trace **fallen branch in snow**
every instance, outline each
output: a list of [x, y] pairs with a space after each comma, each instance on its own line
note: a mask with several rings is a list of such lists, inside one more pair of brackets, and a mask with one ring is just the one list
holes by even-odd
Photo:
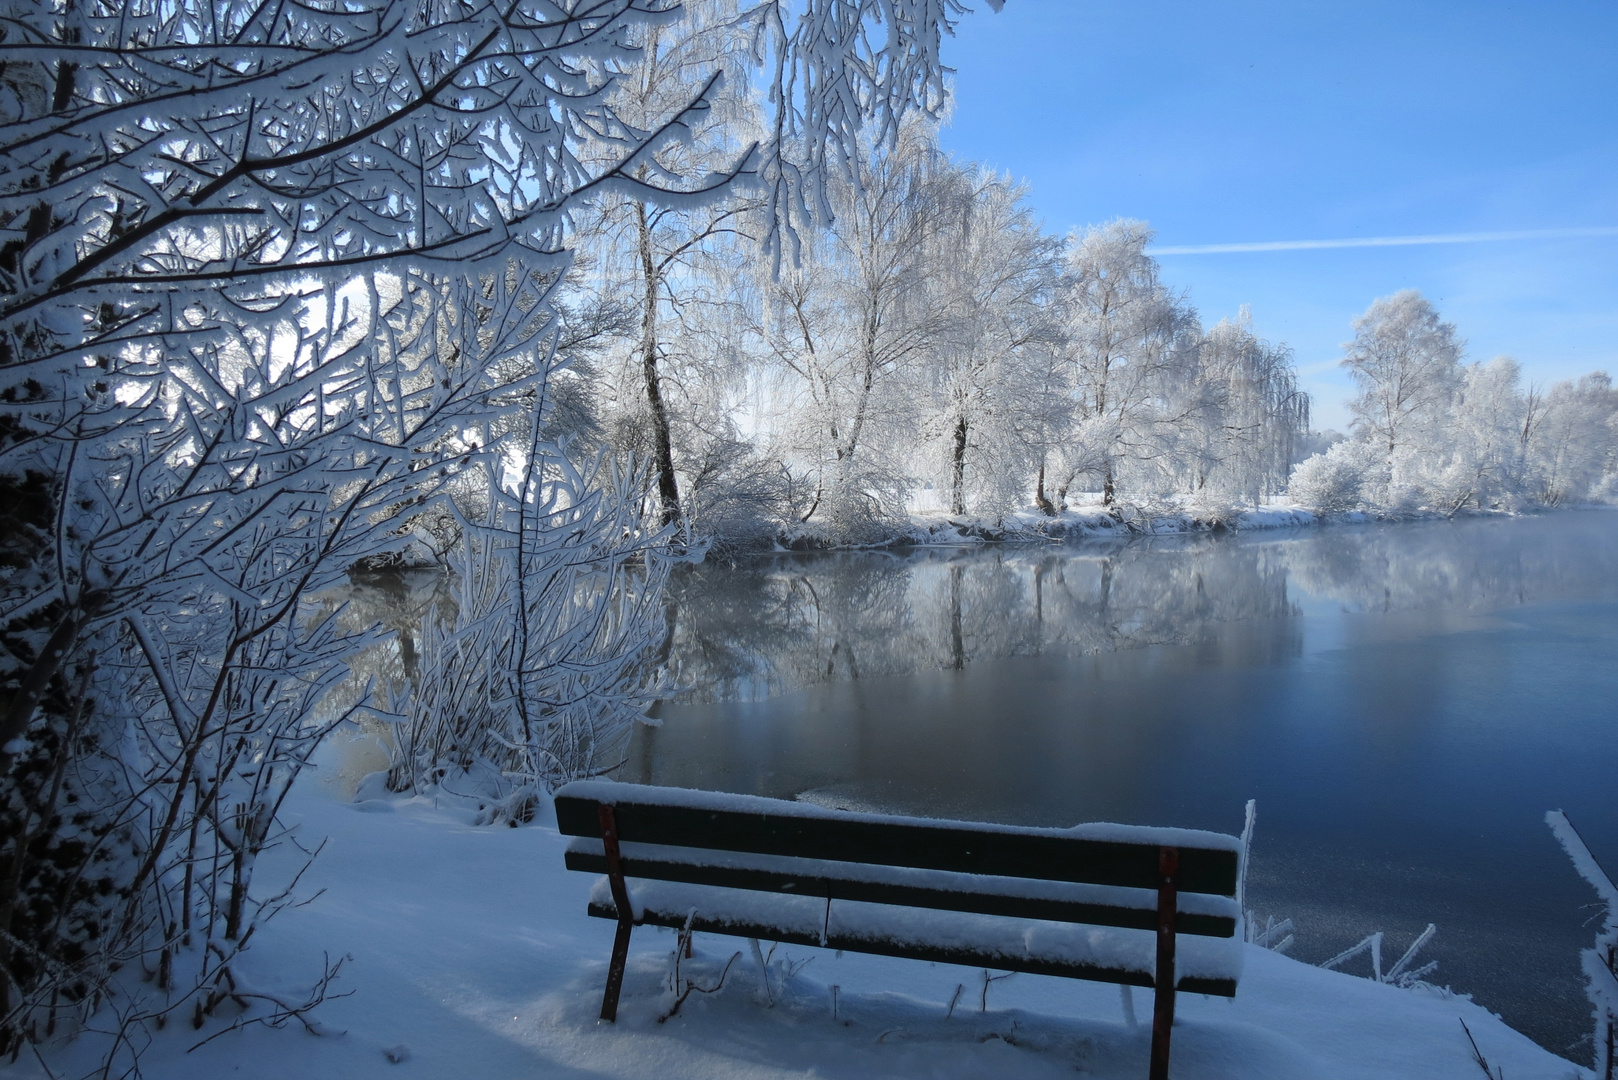
[[1581, 876], [1596, 892], [1604, 908], [1603, 923], [1593, 949], [1581, 951], [1581, 966], [1586, 977], [1586, 991], [1593, 1013], [1594, 1073], [1603, 1080], [1613, 1080], [1615, 1073], [1615, 1046], [1618, 1042], [1618, 888], [1596, 860], [1566, 814], [1560, 810], [1546, 813], [1546, 822]]
[[1369, 952], [1372, 964], [1372, 977], [1374, 981], [1409, 989], [1437, 968], [1438, 962], [1431, 961], [1418, 967], [1410, 967], [1420, 951], [1436, 933], [1436, 925], [1430, 923], [1386, 974], [1382, 968], [1381, 947], [1384, 940], [1384, 933], [1379, 931], [1370, 935], [1355, 945], [1320, 964], [1321, 968], [1334, 969], [1363, 953]]
[[1246, 936], [1247, 942], [1278, 953], [1285, 954], [1295, 941], [1293, 932], [1295, 928], [1292, 920], [1288, 918], [1277, 921], [1273, 915], [1267, 916], [1261, 930], [1256, 915], [1250, 910], [1245, 912]]

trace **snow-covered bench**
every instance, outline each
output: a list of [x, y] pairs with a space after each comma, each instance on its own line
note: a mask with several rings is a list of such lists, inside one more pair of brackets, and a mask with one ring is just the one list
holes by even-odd
[[578, 781], [559, 789], [555, 803], [560, 831], [574, 838], [565, 855], [568, 869], [605, 874], [589, 898], [588, 914], [619, 922], [600, 1016], [614, 1020], [632, 926], [649, 924], [797, 944], [1155, 988], [1151, 1080], [1166, 1077], [1175, 990], [1234, 997], [1242, 956], [1237, 888], [1241, 842], [1235, 837], [1200, 831], [1103, 824], [1051, 829], [843, 812], [775, 799], [597, 781]]

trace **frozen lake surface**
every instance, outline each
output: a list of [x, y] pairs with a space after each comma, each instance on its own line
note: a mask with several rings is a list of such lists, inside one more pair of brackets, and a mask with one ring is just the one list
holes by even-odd
[[1382, 929], [1386, 967], [1430, 921], [1439, 933], [1422, 955], [1441, 963], [1432, 980], [1469, 994], [1550, 1049], [1587, 1061], [1588, 1008], [1579, 985], [1578, 950], [1592, 943], [1588, 891], [1542, 824], [1546, 809], [1564, 808], [1611, 871], [1618, 859], [1618, 513], [1594, 511], [1521, 518], [1140, 540], [1130, 543], [779, 556], [682, 570], [670, 589], [670, 655], [683, 691], [657, 708], [663, 726], [637, 729], [621, 779], [815, 800], [832, 805], [1045, 825], [1102, 820], [1240, 831], [1244, 800], [1259, 801], [1250, 906], [1297, 922], [1296, 956], [1317, 962]]

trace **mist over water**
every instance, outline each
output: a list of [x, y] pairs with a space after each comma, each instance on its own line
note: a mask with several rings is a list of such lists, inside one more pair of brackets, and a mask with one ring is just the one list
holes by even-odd
[[1296, 957], [1319, 962], [1380, 928], [1387, 967], [1430, 921], [1439, 931], [1422, 956], [1441, 962], [1431, 980], [1469, 994], [1551, 1049], [1587, 1061], [1588, 1008], [1580, 988], [1578, 949], [1590, 946], [1589, 889], [1577, 878], [1541, 820], [1546, 809], [1564, 808], [1608, 867], [1618, 869], [1618, 512], [1588, 513], [1081, 545], [779, 556], [682, 570], [670, 585], [668, 651], [681, 690], [655, 710], [663, 726], [637, 728], [620, 778], [896, 811], [1046, 825], [1102, 820], [1240, 831], [1244, 800], [1259, 800], [1250, 906], [1297, 922]]

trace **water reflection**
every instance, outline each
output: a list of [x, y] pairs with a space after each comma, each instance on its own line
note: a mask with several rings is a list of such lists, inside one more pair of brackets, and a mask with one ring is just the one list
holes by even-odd
[[[1556, 599], [1611, 595], [1618, 579], [1618, 552], [1590, 541], [1613, 530], [1612, 514], [1590, 513], [1529, 519], [1330, 529], [1306, 534], [1178, 537], [1081, 545], [863, 553], [785, 554], [730, 566], [705, 564], [677, 571], [669, 585], [669, 654], [681, 688], [670, 700], [682, 703], [763, 699], [822, 682], [936, 669], [962, 669], [969, 661], [1019, 656], [1070, 655], [1161, 645], [1197, 645], [1201, 657], [1213, 664], [1270, 663], [1295, 654], [1302, 644], [1298, 626], [1288, 621], [1308, 603], [1367, 613], [1434, 612], [1440, 622], [1405, 624], [1438, 629], [1455, 615]], [[1226, 624], [1278, 620], [1234, 633]]]
[[[434, 567], [352, 572], [347, 583], [322, 595], [323, 603], [331, 608], [342, 607], [342, 624], [354, 633], [375, 626], [388, 635], [381, 643], [364, 649], [349, 660], [350, 674], [321, 700], [319, 719], [323, 721], [349, 711], [369, 691], [371, 705], [379, 711], [403, 710], [418, 678], [419, 642], [423, 626], [436, 612], [453, 613], [453, 600], [444, 575]], [[333, 732], [316, 756], [314, 778], [335, 797], [349, 798], [365, 775], [388, 768], [392, 737], [389, 725], [369, 712], [361, 712], [355, 724]]]
[[658, 708], [664, 726], [638, 729], [623, 778], [877, 808], [1044, 824], [1107, 819], [1237, 830], [1243, 800], [1258, 797], [1262, 822], [1252, 895], [1258, 907], [1298, 918], [1302, 955], [1318, 960], [1376, 928], [1389, 931], [1391, 947], [1437, 921], [1440, 979], [1471, 993], [1554, 1050], [1565, 1053], [1586, 1027], [1577, 966], [1586, 893], [1540, 824], [1545, 809], [1566, 806], [1597, 849], [1618, 856], [1618, 807], [1609, 795], [1618, 764], [1612, 705], [1618, 694], [1618, 514], [1597, 513], [1157, 541], [1123, 545], [774, 557], [735, 567], [699, 566], [677, 576], [670, 589], [668, 653], [684, 688]]
[[670, 584], [670, 655], [681, 689], [671, 700], [684, 703], [766, 698], [832, 680], [868, 678], [931, 669], [964, 669], [969, 662], [1017, 656], [1072, 655], [1154, 645], [1197, 643], [1219, 654], [1233, 647], [1297, 649], [1297, 641], [1229, 641], [1211, 628], [1232, 621], [1285, 618], [1297, 612], [1287, 593], [1286, 570], [1264, 546], [1226, 543], [1203, 537], [1104, 546], [925, 550], [907, 554], [843, 553], [780, 556], [733, 566], [699, 565], [676, 574]]

